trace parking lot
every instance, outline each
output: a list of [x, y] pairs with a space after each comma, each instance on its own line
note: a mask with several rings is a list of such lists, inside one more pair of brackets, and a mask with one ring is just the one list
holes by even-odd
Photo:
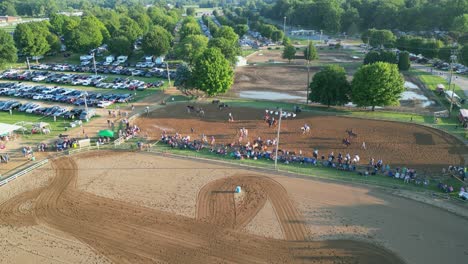
[[[133, 76], [147, 77], [148, 78], [152, 77], [167, 78], [167, 66], [165, 63], [157, 64], [153, 62], [138, 62], [134, 67], [130, 67], [119, 65], [104, 65], [103, 66], [104, 62], [100, 63], [96, 63], [96, 73], [93, 65], [78, 65], [66, 63], [56, 64], [41, 64], [31, 65], [31, 69], [36, 70], [58, 71], [63, 72], [72, 72], [110, 74]], [[169, 70], [170, 77], [174, 79], [176, 72], [172, 70]], [[177, 65], [169, 65], [172, 67], [177, 67]]]
[[144, 90], [153, 87], [161, 87], [164, 83], [163, 79], [152, 82], [146, 82], [134, 79], [117, 77], [112, 80], [105, 76], [84, 74], [62, 73], [43, 71], [21, 71], [13, 69], [11, 70], [7, 70], [0, 74], [0, 79], [8, 80], [25, 81], [59, 84], [73, 85], [90, 86], [99, 88], [116, 89], [139, 90]]

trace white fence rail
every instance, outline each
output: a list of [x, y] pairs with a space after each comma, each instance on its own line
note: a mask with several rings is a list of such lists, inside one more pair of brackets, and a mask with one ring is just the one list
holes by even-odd
[[0, 181], [0, 186], [2, 186], [8, 183], [9, 182], [14, 180], [21, 176], [22, 176], [32, 171], [37, 168], [41, 167], [42, 166], [48, 162], [48, 159], [44, 159], [24, 169], [19, 171], [8, 177]]

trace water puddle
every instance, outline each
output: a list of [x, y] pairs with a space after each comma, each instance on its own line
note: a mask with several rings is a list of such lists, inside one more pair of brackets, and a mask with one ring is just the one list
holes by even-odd
[[254, 99], [273, 100], [301, 100], [301, 101], [305, 100], [305, 96], [299, 96], [293, 95], [286, 93], [267, 91], [240, 91], [239, 93], [239, 97], [242, 98]]

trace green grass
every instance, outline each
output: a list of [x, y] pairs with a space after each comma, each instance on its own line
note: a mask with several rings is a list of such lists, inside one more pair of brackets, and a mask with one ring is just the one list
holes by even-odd
[[249, 55], [254, 53], [255, 52], [259, 50], [257, 49], [242, 49], [242, 51], [241, 56], [245, 57]]
[[[427, 87], [428, 88], [434, 91], [435, 91], [438, 84], [443, 84], [446, 88], [447, 89], [449, 88], [447, 80], [445, 78], [435, 75], [432, 74], [428, 72], [420, 71], [412, 69], [408, 72], [409, 75], [414, 76], [420, 79]], [[455, 93], [462, 98], [466, 98], [466, 97], [463, 91], [458, 85], [453, 84], [451, 85], [455, 87]]]
[[[66, 120], [63, 118], [57, 118], [56, 122], [53, 121], [53, 117], [46, 117], [17, 111], [13, 111], [13, 114], [11, 115], [7, 112], [2, 111], [0, 114], [0, 119], [2, 123], [13, 124], [20, 122], [30, 122], [34, 123], [41, 122], [46, 122], [50, 124], [51, 133], [47, 135], [41, 134], [31, 134], [31, 125], [26, 126], [28, 129], [23, 136], [21, 136], [24, 141], [23, 145], [24, 144], [35, 144], [48, 139], [56, 137], [60, 134], [67, 134], [64, 127], [68, 127], [70, 120]], [[18, 132], [19, 135], [22, 135], [22, 132]]]

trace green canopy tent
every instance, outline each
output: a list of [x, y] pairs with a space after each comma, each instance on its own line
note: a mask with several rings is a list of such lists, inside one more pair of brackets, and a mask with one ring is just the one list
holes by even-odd
[[100, 131], [99, 131], [98, 135], [101, 137], [114, 137], [114, 132], [110, 130], [102, 130]]

